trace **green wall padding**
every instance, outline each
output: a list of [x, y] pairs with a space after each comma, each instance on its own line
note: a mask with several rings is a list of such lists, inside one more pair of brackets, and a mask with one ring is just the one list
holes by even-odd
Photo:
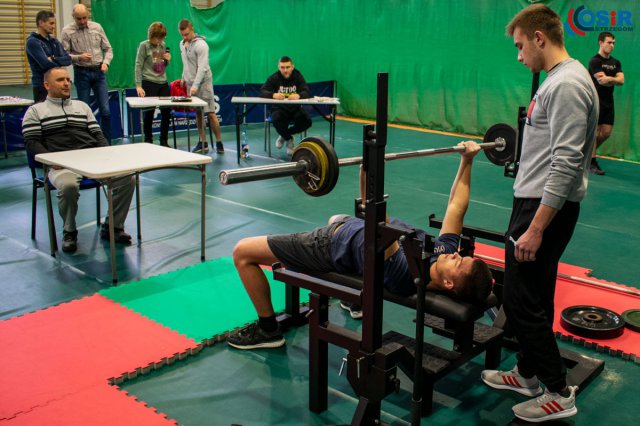
[[[231, 258], [223, 257], [153, 277], [100, 291], [102, 295], [150, 319], [199, 342], [219, 335], [256, 320], [257, 315], [236, 271]], [[271, 271], [265, 271], [271, 286], [274, 309], [278, 312], [284, 311], [284, 283], [273, 280]], [[300, 297], [302, 302], [308, 301], [308, 291], [303, 290]]]
[[[518, 106], [528, 104], [531, 82], [530, 71], [517, 62], [517, 52], [504, 30], [510, 18], [531, 2], [524, 0], [468, 0], [464, 1], [400, 0], [226, 0], [214, 9], [202, 10], [191, 8], [187, 0], [158, 0], [151, 2], [135, 2], [120, 0], [93, 0], [94, 18], [103, 25], [114, 47], [115, 57], [109, 73], [109, 82], [112, 87], [132, 87], [134, 62], [137, 45], [145, 39], [148, 25], [155, 20], [163, 21], [169, 30], [167, 41], [174, 59], [167, 70], [170, 81], [181, 76], [178, 23], [181, 18], [191, 19], [197, 32], [206, 36], [210, 46], [210, 58], [215, 84], [261, 82], [276, 69], [278, 58], [284, 54], [291, 56], [308, 81], [336, 80], [341, 101], [340, 113], [369, 119], [375, 117], [376, 75], [380, 71], [390, 72], [390, 121], [471, 134], [483, 134], [493, 123], [506, 122], [515, 126]], [[639, 30], [632, 26], [625, 31], [617, 32], [615, 56], [622, 62], [627, 84], [616, 88], [616, 124], [612, 136], [599, 153], [637, 161], [640, 157], [638, 142], [639, 120], [634, 100], [639, 98], [639, 64], [635, 59], [640, 53]], [[592, 12], [628, 10], [633, 24], [640, 15], [640, 2], [619, 0], [580, 2], [565, 0], [551, 0], [544, 2], [558, 12], [566, 23], [570, 9], [583, 5]], [[584, 36], [566, 36], [566, 43], [570, 54], [586, 64], [598, 49], [597, 30]]]

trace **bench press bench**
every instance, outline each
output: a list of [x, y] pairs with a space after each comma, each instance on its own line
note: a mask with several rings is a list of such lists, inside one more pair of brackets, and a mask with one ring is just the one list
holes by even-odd
[[[497, 299], [493, 294], [488, 298], [486, 306], [481, 307], [457, 300], [444, 293], [426, 290], [424, 325], [430, 328], [433, 333], [453, 340], [451, 347], [447, 348], [425, 342], [422, 363], [422, 415], [428, 414], [432, 411], [433, 388], [436, 381], [483, 352], [486, 352], [485, 368], [496, 369], [500, 362], [502, 329], [475, 322], [483, 317], [485, 310], [495, 306]], [[312, 299], [318, 304], [310, 309], [328, 310], [330, 295], [352, 303], [361, 304], [360, 295], [363, 285], [362, 277], [337, 273], [301, 273], [284, 269], [276, 263], [273, 267], [274, 279], [287, 283], [287, 301], [294, 301], [287, 308], [287, 315], [294, 319], [299, 305], [295, 303], [300, 288], [306, 288], [314, 292], [315, 285], [321, 286], [323, 292]], [[396, 343], [406, 349], [399, 352], [397, 366], [411, 379], [414, 375], [414, 355], [415, 339], [391, 330], [382, 336], [383, 345]], [[413, 309], [417, 307], [417, 295], [403, 296], [384, 290], [383, 297], [387, 301]], [[315, 412], [324, 411], [326, 407], [326, 395], [313, 394], [313, 389], [319, 389], [318, 383], [314, 383], [314, 374], [310, 374], [310, 405]], [[310, 328], [310, 349], [315, 338]], [[310, 365], [310, 371], [318, 371], [319, 365]], [[325, 375], [326, 371], [321, 369], [319, 374]], [[319, 324], [321, 328], [328, 325]]]

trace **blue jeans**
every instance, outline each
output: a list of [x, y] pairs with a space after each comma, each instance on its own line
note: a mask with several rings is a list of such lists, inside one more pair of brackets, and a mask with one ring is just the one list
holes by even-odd
[[106, 76], [98, 67], [94, 69], [87, 69], [80, 67], [74, 67], [75, 83], [79, 100], [80, 100], [90, 105], [90, 93], [92, 89], [97, 101], [100, 115], [100, 125], [103, 133], [108, 142], [111, 143], [110, 120], [109, 97]]

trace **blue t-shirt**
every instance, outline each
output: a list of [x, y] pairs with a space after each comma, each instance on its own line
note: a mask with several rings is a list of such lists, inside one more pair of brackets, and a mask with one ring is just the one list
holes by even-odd
[[[352, 218], [345, 222], [333, 236], [331, 244], [331, 250], [332, 258], [338, 272], [362, 275], [364, 267], [364, 220], [357, 218]], [[394, 293], [408, 295], [415, 293], [416, 289], [410, 274], [407, 259], [401, 246], [384, 264], [384, 282], [385, 288]], [[430, 263], [434, 262], [440, 254], [454, 253], [458, 250], [459, 236], [455, 234], [443, 234], [436, 239], [434, 254], [430, 259]], [[415, 228], [403, 221], [393, 217], [389, 219], [390, 224], [410, 230], [415, 229], [418, 239], [424, 239], [426, 234], [423, 230]]]

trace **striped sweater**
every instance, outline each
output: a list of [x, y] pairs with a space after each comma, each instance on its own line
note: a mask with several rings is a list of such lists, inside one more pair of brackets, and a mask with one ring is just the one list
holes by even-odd
[[42, 153], [63, 151], [104, 146], [108, 146], [108, 142], [104, 136], [89, 106], [82, 101], [47, 97], [46, 101], [32, 105], [26, 112], [21, 125], [27, 151], [34, 155]]

